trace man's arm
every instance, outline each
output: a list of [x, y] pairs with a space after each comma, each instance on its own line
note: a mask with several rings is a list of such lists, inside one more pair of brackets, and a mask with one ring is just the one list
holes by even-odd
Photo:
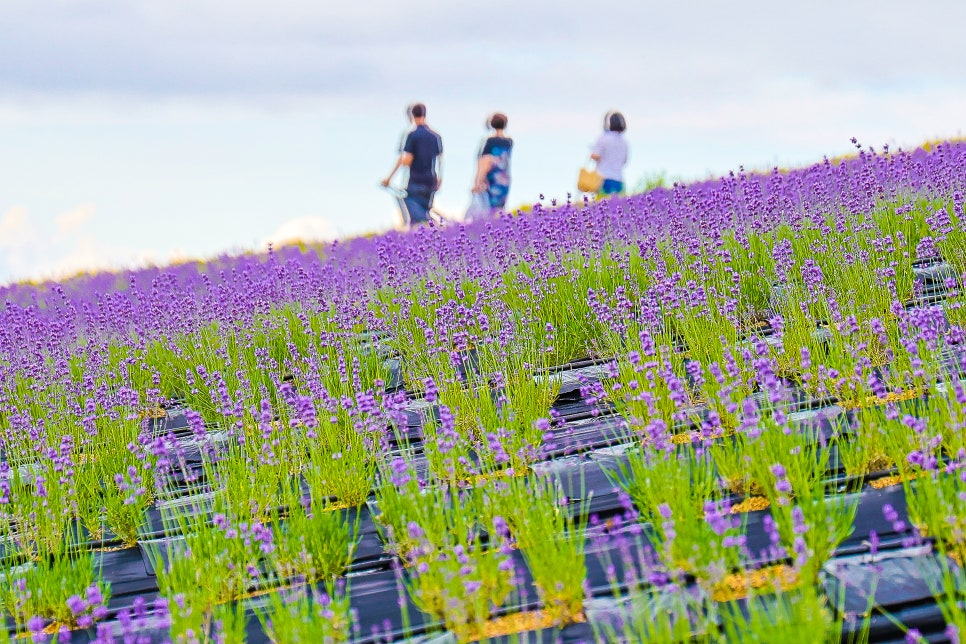
[[436, 184], [436, 188], [437, 192], [440, 188], [442, 183], [442, 170], [443, 166], [442, 161], [442, 154], [438, 154], [435, 161], [436, 169], [436, 175], [437, 179]]
[[410, 167], [413, 160], [413, 155], [408, 152], [403, 152], [397, 160], [395, 165], [389, 174], [381, 183], [384, 187], [388, 187], [395, 173], [403, 166]]

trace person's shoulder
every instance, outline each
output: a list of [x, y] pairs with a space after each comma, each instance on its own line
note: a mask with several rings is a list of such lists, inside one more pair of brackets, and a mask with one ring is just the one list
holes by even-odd
[[400, 143], [400, 150], [406, 152], [412, 153], [414, 145], [416, 144], [417, 137], [415, 128], [411, 128], [403, 134]]
[[423, 125], [421, 131], [421, 137], [428, 142], [433, 142], [441, 152], [442, 147], [442, 137], [436, 131], [425, 125]]
[[604, 136], [611, 146], [620, 147], [626, 146], [626, 140], [622, 133], [616, 132], [610, 131], [612, 132], [606, 132]]

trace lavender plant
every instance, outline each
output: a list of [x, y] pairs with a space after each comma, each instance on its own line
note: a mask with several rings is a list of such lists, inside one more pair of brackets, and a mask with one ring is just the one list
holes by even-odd
[[267, 603], [256, 613], [270, 641], [277, 644], [310, 640], [328, 644], [335, 644], [351, 641], [353, 616], [344, 590], [328, 587], [322, 590], [302, 585], [270, 594]]
[[99, 579], [99, 572], [90, 553], [69, 554], [62, 552], [52, 556], [39, 558], [36, 562], [21, 565], [8, 569], [0, 578], [0, 605], [5, 613], [12, 616], [19, 627], [27, 626], [29, 621], [38, 619], [70, 628], [87, 628], [107, 615], [106, 605], [110, 595], [110, 586]]
[[655, 547], [669, 570], [693, 575], [710, 591], [722, 582], [726, 575], [739, 565], [744, 538], [741, 529], [742, 519], [732, 515], [730, 501], [719, 498], [714, 467], [708, 456], [696, 454], [688, 447], [675, 449], [668, 445], [664, 451], [648, 447], [637, 448], [627, 454], [627, 461], [621, 465], [615, 477], [617, 482], [626, 492], [640, 514], [640, 518], [653, 526], [658, 540]]
[[555, 479], [529, 477], [500, 483], [486, 498], [486, 512], [491, 513], [493, 529], [498, 543], [507, 543], [511, 540], [522, 552], [532, 575], [543, 610], [550, 622], [556, 625], [564, 625], [583, 617], [584, 583], [586, 568], [584, 560], [586, 507], [581, 508], [576, 516], [570, 516], [565, 505], [567, 501]]
[[272, 543], [274, 547], [272, 559], [278, 578], [300, 578], [309, 583], [322, 580], [329, 580], [343, 573], [351, 560], [355, 547], [358, 528], [358, 517], [352, 520], [338, 507], [328, 507], [326, 501], [302, 497], [300, 489], [296, 488], [288, 491], [284, 520], [279, 516], [274, 520]]
[[[410, 564], [410, 595], [467, 639], [482, 636], [494, 609], [514, 593], [508, 553], [520, 544], [544, 603], [570, 620], [578, 606], [580, 519], [565, 518], [550, 501], [557, 493], [518, 477], [547, 455], [546, 438], [569, 428], [551, 411], [558, 383], [545, 369], [586, 355], [615, 361], [602, 381], [584, 383], [589, 415], [618, 411], [628, 423], [629, 464], [620, 480], [658, 535], [657, 560], [636, 579], [680, 585], [688, 568], [707, 590], [734, 571], [742, 535], [727, 494], [760, 494], [770, 503], [771, 561], [781, 561], [801, 586], [792, 590], [777, 576], [778, 599], [752, 598], [749, 613], [719, 613], [727, 638], [784, 638], [808, 618], [834, 632], [836, 622], [809, 592], [816, 573], [846, 533], [854, 507], [831, 494], [826, 479], [834, 467], [826, 448], [833, 445], [850, 475], [896, 465], [905, 483], [913, 523], [952, 555], [959, 551], [957, 470], [963, 447], [963, 291], [965, 145], [958, 141], [910, 151], [858, 148], [855, 156], [786, 172], [737, 172], [720, 179], [663, 187], [622, 199], [534, 206], [527, 214], [474, 224], [371, 237], [120, 274], [85, 276], [63, 283], [0, 286], [0, 526], [5, 534], [3, 580], [90, 549], [94, 544], [64, 541], [78, 521], [90, 536], [133, 544], [143, 537], [151, 505], [161, 510], [165, 531], [185, 538], [174, 565], [153, 548], [175, 639], [242, 638], [237, 598], [295, 575], [330, 577], [344, 568], [356, 537], [335, 508], [371, 505], [390, 545]], [[792, 409], [833, 400], [851, 413], [836, 434], [802, 426]], [[491, 509], [523, 488], [538, 490], [531, 517], [521, 518], [522, 501], [496, 515]], [[441, 411], [416, 432], [406, 431], [401, 415], [420, 404]], [[280, 639], [292, 621], [318, 609], [300, 604], [274, 613]], [[60, 628], [47, 617], [19, 615], [37, 635]], [[75, 623], [93, 614], [93, 603], [75, 588]], [[646, 624], [638, 632], [676, 634], [684, 622]], [[392, 392], [400, 377], [421, 403]], [[189, 427], [168, 426], [181, 408]]]

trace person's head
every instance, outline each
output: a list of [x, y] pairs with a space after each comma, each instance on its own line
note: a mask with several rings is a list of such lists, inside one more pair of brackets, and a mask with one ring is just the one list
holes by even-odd
[[504, 130], [507, 126], [508, 118], [505, 114], [498, 112], [493, 112], [487, 119], [487, 126], [494, 130]]
[[621, 133], [626, 130], [626, 122], [623, 114], [617, 111], [609, 111], [604, 118], [604, 130]]
[[426, 116], [426, 108], [425, 104], [418, 102], [410, 104], [407, 108], [407, 115], [411, 121], [416, 122], [424, 120]]

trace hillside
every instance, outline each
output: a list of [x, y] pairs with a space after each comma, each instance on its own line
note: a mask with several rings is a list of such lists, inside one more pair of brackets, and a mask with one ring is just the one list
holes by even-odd
[[962, 600], [966, 485], [966, 293], [966, 143], [949, 141], [906, 152], [872, 152], [792, 170], [746, 173], [602, 201], [577, 201], [467, 225], [451, 225], [143, 270], [0, 288], [0, 599], [7, 625], [0, 638], [50, 636], [73, 642], [148, 641], [473, 641], [525, 633], [536, 641], [724, 641], [857, 640], [954, 639], [966, 622]]

